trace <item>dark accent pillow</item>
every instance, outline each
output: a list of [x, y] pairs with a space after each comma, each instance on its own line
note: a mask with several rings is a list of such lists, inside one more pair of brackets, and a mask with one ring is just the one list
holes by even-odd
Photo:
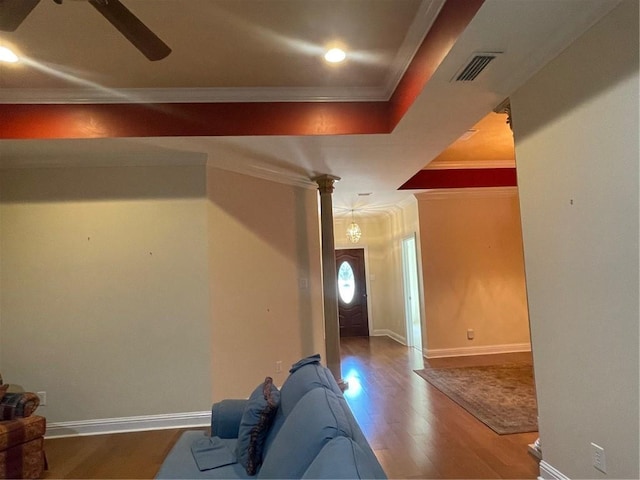
[[280, 402], [280, 394], [271, 377], [266, 377], [264, 382], [258, 386], [250, 396], [241, 419], [236, 447], [236, 456], [239, 463], [244, 466], [249, 475], [255, 475], [262, 463], [264, 444], [266, 437]]

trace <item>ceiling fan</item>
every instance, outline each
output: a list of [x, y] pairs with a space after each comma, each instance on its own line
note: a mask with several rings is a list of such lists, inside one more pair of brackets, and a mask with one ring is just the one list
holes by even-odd
[[[87, 0], [101, 14], [144, 55], [151, 61], [161, 60], [171, 53], [171, 49], [140, 20], [118, 0]], [[0, 31], [14, 32], [30, 13], [38, 4], [41, 0], [0, 0]], [[59, 5], [64, 0], [52, 0]]]

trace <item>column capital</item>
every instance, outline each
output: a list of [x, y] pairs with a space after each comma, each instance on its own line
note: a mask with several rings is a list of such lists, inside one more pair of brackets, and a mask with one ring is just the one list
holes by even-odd
[[511, 130], [513, 130], [512, 121], [511, 110], [510, 99], [506, 98], [497, 106], [493, 110], [494, 112], [500, 114], [506, 114], [507, 118], [506, 122], [509, 126]]
[[325, 193], [329, 193], [329, 194], [333, 193], [334, 187], [334, 182], [340, 180], [340, 177], [328, 174], [324, 174], [311, 179], [318, 184], [318, 189], [321, 194]]

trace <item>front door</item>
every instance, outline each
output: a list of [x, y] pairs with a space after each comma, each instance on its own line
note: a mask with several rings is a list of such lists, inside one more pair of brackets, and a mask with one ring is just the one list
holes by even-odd
[[365, 277], [364, 249], [347, 249], [343, 250], [336, 250], [336, 265], [338, 280], [338, 297], [340, 336], [369, 336], [366, 286]]

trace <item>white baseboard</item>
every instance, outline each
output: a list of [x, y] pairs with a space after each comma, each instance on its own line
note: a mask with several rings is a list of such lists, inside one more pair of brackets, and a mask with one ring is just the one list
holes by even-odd
[[56, 438], [105, 434], [164, 429], [209, 426], [211, 418], [211, 411], [204, 411], [200, 412], [191, 412], [114, 418], [48, 423], [45, 438]]
[[391, 330], [387, 329], [377, 329], [373, 330], [373, 336], [387, 336], [401, 344], [406, 346], [407, 345], [406, 340], [405, 338], [399, 335]]
[[531, 351], [531, 347], [530, 343], [523, 343], [519, 344], [514, 344], [494, 345], [470, 347], [464, 347], [440, 349], [424, 349], [423, 353], [427, 359], [460, 356], [483, 355], [506, 353], [527, 352]]
[[539, 466], [540, 470], [540, 474], [539, 479], [548, 480], [570, 480], [569, 478], [544, 460], [541, 460]]

